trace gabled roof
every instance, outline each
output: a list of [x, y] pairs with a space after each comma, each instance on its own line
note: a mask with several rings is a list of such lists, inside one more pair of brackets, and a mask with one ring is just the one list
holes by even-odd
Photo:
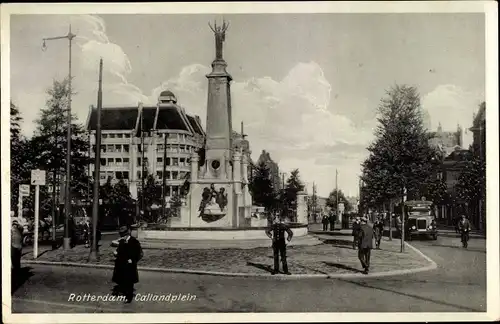
[[[138, 116], [138, 107], [121, 107], [105, 108], [103, 107], [101, 111], [101, 130], [131, 130], [135, 128], [136, 121]], [[88, 125], [88, 130], [95, 130], [97, 125], [97, 108], [93, 107], [91, 110]]]
[[177, 107], [173, 106], [166, 107], [160, 107], [156, 124], [156, 129], [163, 129], [182, 130], [189, 131], [189, 129], [182, 117], [181, 113]]
[[202, 129], [200, 124], [199, 126], [198, 123], [195, 117], [188, 115], [186, 115], [191, 126], [196, 133], [202, 135], [204, 134]]
[[138, 117], [139, 119], [137, 125], [137, 137], [141, 137], [140, 136], [142, 130], [142, 126], [144, 128], [144, 132], [148, 132], [152, 130], [154, 126], [154, 123], [156, 115], [156, 107], [154, 106], [152, 107], [143, 107]]

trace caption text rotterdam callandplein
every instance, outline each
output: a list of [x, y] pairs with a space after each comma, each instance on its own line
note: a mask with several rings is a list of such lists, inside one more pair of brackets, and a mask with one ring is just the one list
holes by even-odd
[[[196, 300], [197, 296], [188, 293], [186, 294], [179, 293], [175, 294], [170, 293], [166, 294], [158, 294], [148, 293], [146, 294], [136, 294], [133, 300], [140, 302], [168, 302], [172, 303], [177, 302], [188, 302]], [[104, 294], [100, 295], [96, 294], [79, 294], [71, 293], [68, 298], [68, 301], [79, 302], [100, 302], [98, 301], [106, 302], [125, 301], [127, 297], [123, 296], [118, 296], [111, 294]]]

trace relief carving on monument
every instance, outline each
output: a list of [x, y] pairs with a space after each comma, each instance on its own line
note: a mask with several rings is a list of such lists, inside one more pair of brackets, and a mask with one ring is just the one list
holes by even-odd
[[202, 198], [199, 209], [199, 216], [206, 222], [213, 222], [218, 220], [224, 217], [227, 213], [227, 209], [228, 199], [226, 191], [225, 193], [225, 188], [221, 188], [217, 191], [214, 184], [210, 184], [210, 188], [206, 187], [203, 189]]

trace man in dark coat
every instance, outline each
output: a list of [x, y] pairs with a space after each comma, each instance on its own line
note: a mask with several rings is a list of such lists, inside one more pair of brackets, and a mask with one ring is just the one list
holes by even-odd
[[383, 221], [379, 218], [376, 219], [373, 225], [375, 239], [376, 249], [380, 249], [380, 244], [383, 233], [384, 227]]
[[272, 273], [273, 275], [279, 272], [279, 261], [280, 255], [283, 268], [283, 273], [290, 275], [288, 268], [286, 254], [286, 250], [285, 231], [288, 235], [286, 240], [290, 242], [293, 236], [293, 233], [289, 227], [284, 221], [284, 215], [276, 217], [272, 224], [270, 225], [266, 231], [267, 236], [272, 239], [272, 244], [274, 260], [274, 269]]
[[327, 214], [324, 214], [322, 218], [323, 230], [323, 231], [327, 231], [328, 230], [328, 226], [329, 220]]
[[15, 218], [12, 222], [11, 231], [11, 253], [12, 271], [12, 275], [16, 275], [19, 270], [20, 270], [21, 266], [22, 247], [23, 235], [23, 228]]
[[332, 215], [331, 213], [329, 217], [330, 227], [330, 231], [334, 231], [335, 230], [335, 226], [336, 216], [333, 212]]
[[124, 293], [126, 298], [126, 302], [129, 303], [132, 301], [134, 288], [134, 284], [139, 282], [137, 263], [143, 257], [143, 252], [140, 244], [138, 240], [130, 235], [129, 227], [123, 225], [119, 230], [121, 238], [119, 241], [119, 245], [115, 253], [116, 259], [113, 274], [112, 281], [116, 283], [120, 292]]
[[363, 274], [368, 274], [370, 265], [370, 259], [371, 251], [373, 247], [373, 239], [374, 237], [373, 228], [367, 224], [367, 219], [362, 217], [361, 224], [359, 234], [358, 257], [364, 270]]

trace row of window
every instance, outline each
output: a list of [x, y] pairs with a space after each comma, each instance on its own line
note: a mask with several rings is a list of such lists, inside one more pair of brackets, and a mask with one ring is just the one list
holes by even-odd
[[[128, 133], [102, 133], [101, 136], [104, 139], [111, 138], [109, 139], [120, 138], [130, 138], [132, 134]], [[181, 141], [185, 141], [188, 137], [190, 135], [182, 134], [168, 134], [168, 138], [176, 139]], [[163, 135], [165, 134], [161, 134], [161, 137], [164, 138]]]
[[[100, 158], [100, 166], [121, 167], [129, 167], [130, 158], [114, 158]], [[176, 166], [185, 167], [189, 166], [189, 158], [166, 158], [166, 166]], [[163, 166], [163, 157], [157, 157], [157, 166]], [[137, 158], [137, 166], [142, 166], [142, 158]], [[144, 165], [147, 166], [149, 165], [148, 158], [144, 157]]]
[[[130, 149], [130, 145], [126, 144], [109, 144], [105, 145], [101, 145], [101, 152], [118, 153], [129, 153]], [[195, 151], [195, 147], [188, 145], [167, 145], [167, 152], [178, 153], [191, 153]], [[164, 145], [159, 143], [156, 147], [156, 152], [164, 152]], [[142, 144], [137, 144], [137, 151], [142, 152]], [[147, 152], [148, 150], [148, 144], [144, 144], [144, 151]], [[92, 150], [95, 154], [96, 150], [96, 145], [92, 145]]]
[[[120, 180], [129, 180], [129, 171], [118, 171], [114, 172], [100, 172], [100, 180], [107, 180], [109, 177]], [[190, 172], [166, 171], [166, 180], [183, 180], [189, 177]], [[161, 181], [163, 178], [163, 171], [156, 171], [156, 180]], [[141, 179], [142, 172], [137, 170], [137, 179]]]

